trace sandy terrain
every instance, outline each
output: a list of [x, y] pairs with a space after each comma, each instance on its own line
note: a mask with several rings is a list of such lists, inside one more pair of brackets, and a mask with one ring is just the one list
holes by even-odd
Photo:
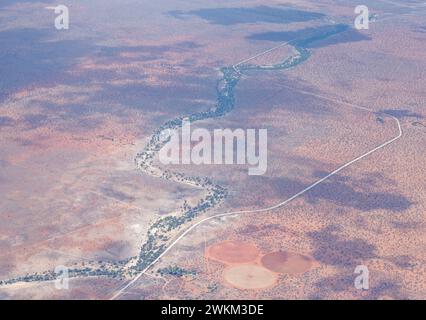
[[[425, 10], [403, 1], [372, 1], [369, 5], [379, 18], [366, 30], [347, 29], [333, 36], [303, 44], [311, 54], [304, 62], [285, 70], [244, 71], [235, 89], [235, 108], [223, 117], [198, 121], [192, 128], [268, 129], [268, 170], [263, 176], [248, 176], [246, 165], [173, 165], [166, 168], [193, 177], [206, 177], [227, 190], [226, 200], [177, 227], [166, 230], [158, 240], [167, 247], [187, 229], [203, 219], [228, 212], [266, 208], [286, 200], [339, 167], [398, 135], [398, 122], [403, 136], [345, 169], [280, 208], [211, 219], [193, 229], [145, 273], [141, 274], [151, 243], [150, 233], [162, 228], [160, 222], [176, 219], [206, 196], [207, 190], [143, 173], [135, 165], [135, 156], [146, 146], [154, 131], [167, 121], [215, 107], [221, 67], [230, 66], [294, 38], [306, 39], [313, 33], [343, 25], [352, 26], [354, 3], [340, 0], [239, 1], [174, 1], [156, 2], [132, 0], [124, 7], [120, 1], [69, 1], [73, 22], [69, 32], [59, 32], [53, 28], [53, 13], [45, 8], [53, 2], [44, 0], [37, 2], [16, 1], [0, 4], [0, 32], [2, 63], [0, 71], [0, 219], [0, 281], [15, 279], [12, 284], [0, 285], [0, 299], [110, 299], [133, 279], [137, 280], [117, 297], [123, 299], [422, 299], [426, 298], [425, 199], [426, 90]], [[15, 280], [30, 275], [47, 274], [61, 264], [75, 269], [92, 268], [104, 273], [71, 278], [69, 290], [56, 290], [51, 278], [40, 281]], [[294, 43], [249, 60], [251, 64], [271, 66], [297, 53]], [[362, 291], [354, 288], [355, 269], [360, 264], [370, 268], [370, 288]], [[175, 267], [179, 272], [161, 274], [160, 270]]]

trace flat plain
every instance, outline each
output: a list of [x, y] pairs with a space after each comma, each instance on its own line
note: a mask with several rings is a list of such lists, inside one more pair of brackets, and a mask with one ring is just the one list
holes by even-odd
[[[69, 30], [59, 31], [54, 28], [53, 2], [45, 0], [36, 2], [11, 0], [0, 3], [0, 231], [0, 299], [414, 299], [426, 298], [425, 196], [426, 94], [426, 9], [422, 1], [369, 1], [369, 9], [378, 16], [366, 31], [353, 29], [355, 1], [326, 0], [318, 1], [170, 1], [68, 1], [72, 23]], [[162, 222], [179, 218], [211, 194], [209, 189], [142, 172], [134, 161], [157, 130], [169, 120], [213, 109], [218, 103], [218, 84], [225, 79], [222, 68], [234, 66], [240, 73], [231, 110], [222, 116], [195, 121], [193, 128], [268, 129], [268, 171], [262, 176], [249, 176], [245, 165], [171, 165], [165, 168], [188, 177], [201, 177], [227, 191], [225, 198], [153, 239]], [[53, 272], [57, 266], [67, 266], [72, 272], [68, 290], [57, 290]], [[361, 264], [369, 268], [369, 290], [355, 289], [355, 268]], [[303, 61], [286, 69], [279, 64], [303, 51], [309, 53]], [[345, 164], [349, 165], [293, 199], [297, 195]], [[161, 167], [157, 157], [152, 162]]]

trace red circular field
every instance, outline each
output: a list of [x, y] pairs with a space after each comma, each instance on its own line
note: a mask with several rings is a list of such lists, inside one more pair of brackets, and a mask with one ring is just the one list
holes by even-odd
[[226, 241], [219, 243], [215, 244], [207, 248], [206, 253], [206, 257], [215, 260], [228, 264], [245, 263], [254, 261], [258, 257], [260, 253], [256, 246], [252, 244], [240, 241]]
[[305, 272], [309, 270], [313, 265], [314, 260], [307, 256], [301, 254], [282, 251], [278, 251], [276, 252], [272, 252], [265, 255], [261, 258], [261, 262], [264, 267], [274, 272], [280, 273], [293, 274], [300, 274]]

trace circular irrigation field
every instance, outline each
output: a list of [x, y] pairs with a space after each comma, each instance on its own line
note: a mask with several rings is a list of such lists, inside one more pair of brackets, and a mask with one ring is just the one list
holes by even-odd
[[301, 254], [289, 252], [281, 251], [276, 252], [272, 252], [265, 255], [261, 258], [261, 264], [266, 268], [274, 272], [294, 275], [303, 273], [311, 269], [315, 260], [307, 256]]
[[245, 264], [241, 265], [237, 265], [226, 268], [223, 274], [224, 280], [229, 284], [239, 289], [246, 289], [250, 290], [259, 289], [265, 289], [274, 286], [276, 283], [278, 278], [276, 274], [272, 272], [261, 266], [253, 264]]
[[206, 249], [206, 257], [226, 264], [233, 264], [246, 263], [251, 262], [257, 259], [260, 254], [260, 252], [256, 246], [250, 243], [245, 242], [241, 241], [224, 241], [211, 246]]

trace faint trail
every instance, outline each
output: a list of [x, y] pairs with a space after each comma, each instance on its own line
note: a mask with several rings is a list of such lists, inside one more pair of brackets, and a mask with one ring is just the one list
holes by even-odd
[[126, 202], [116, 198], [103, 194], [96, 191], [88, 191], [91, 193], [103, 198], [111, 200], [115, 202], [117, 202], [129, 208], [132, 208], [142, 212], [144, 211], [143, 208], [140, 207], [131, 203]]
[[[389, 145], [402, 137], [403, 133], [400, 122], [396, 117], [385, 113], [380, 113], [366, 107], [317, 94], [301, 90], [296, 90], [293, 88], [283, 85], [284, 87], [309, 95], [319, 98], [339, 103], [347, 106], [353, 108], [367, 112], [382, 115], [390, 118], [396, 122], [398, 130], [398, 134], [394, 137], [388, 140], [374, 148], [344, 164], [322, 178], [302, 190], [291, 197], [273, 206], [261, 209], [252, 210], [236, 211], [219, 214], [209, 217], [203, 219], [194, 224], [186, 230], [177, 238], [153, 261], [133, 279], [113, 295], [110, 300], [115, 300], [124, 292], [136, 282], [155, 264], [183, 238], [198, 226], [208, 221], [219, 218], [229, 216], [252, 213], [258, 213], [270, 211], [284, 206], [295, 199], [296, 199], [346, 168], [379, 150]], [[279, 45], [243, 60], [232, 66], [235, 71], [239, 72], [238, 66], [275, 50], [288, 44], [292, 41], [288, 41]]]
[[298, 39], [295, 39], [288, 41], [274, 47], [270, 49], [264, 51], [253, 56], [243, 60], [233, 65], [232, 67], [237, 71], [236, 67], [237, 67], [240, 65], [250, 61], [254, 59], [264, 55], [275, 50], [287, 45], [297, 40]]

